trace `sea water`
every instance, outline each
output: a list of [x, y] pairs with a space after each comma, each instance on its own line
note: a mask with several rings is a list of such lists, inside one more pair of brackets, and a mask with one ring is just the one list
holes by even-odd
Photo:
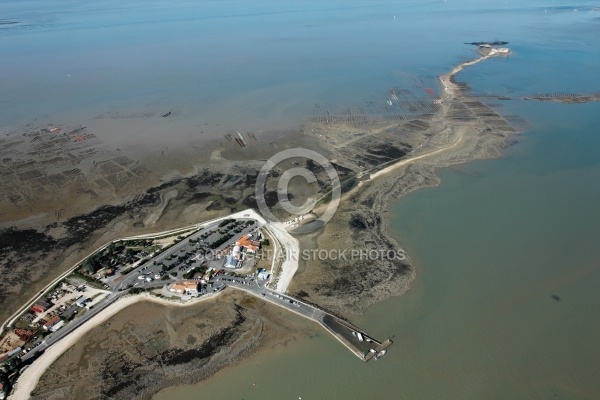
[[[476, 93], [501, 95], [513, 98], [497, 107], [500, 112], [525, 118], [529, 125], [516, 144], [506, 150], [502, 158], [466, 164], [439, 171], [443, 184], [410, 194], [392, 206], [392, 230], [405, 247], [417, 269], [417, 279], [405, 295], [376, 305], [354, 321], [381, 339], [394, 334], [395, 343], [380, 361], [363, 364], [323, 331], [314, 338], [259, 354], [200, 384], [168, 388], [155, 398], [284, 399], [549, 399], [592, 399], [600, 397], [600, 341], [599, 291], [600, 279], [600, 212], [597, 205], [600, 197], [600, 104], [573, 105], [522, 101], [518, 98], [535, 93], [570, 91], [579, 93], [597, 91], [600, 86], [597, 70], [599, 22], [589, 9], [585, 16], [557, 2], [552, 9], [548, 4], [519, 8], [516, 4], [498, 10], [461, 9], [461, 26], [444, 26], [443, 32], [458, 42], [463, 30], [472, 32], [468, 37], [481, 36], [510, 40], [514, 54], [507, 59], [494, 59], [467, 70], [457, 78], [468, 82]], [[441, 50], [439, 65], [448, 66], [453, 60]], [[436, 13], [443, 4], [430, 5], [430, 13]]]
[[[0, 128], [32, 122], [71, 123], [75, 118], [89, 126], [108, 112], [125, 116], [147, 112], [164, 113], [173, 111], [179, 121], [206, 135], [222, 135], [228, 129], [265, 129], [298, 127], [312, 112], [316, 104], [333, 109], [364, 106], [366, 100], [375, 98], [384, 103], [382, 98], [391, 87], [397, 86], [423, 93], [423, 83], [436, 85], [432, 79], [461, 60], [474, 56], [473, 48], [462, 43], [499, 38], [518, 43], [532, 33], [526, 28], [573, 19], [566, 11], [553, 8], [545, 15], [537, 4], [524, 6], [515, 1], [500, 10], [476, 1], [441, 2], [290, 1], [185, 1], [165, 2], [153, 0], [80, 2], [74, 1], [6, 0], [1, 3], [0, 50], [3, 54], [0, 84]], [[108, 127], [100, 125], [94, 133], [103, 141], [117, 140]], [[155, 139], [155, 132], [150, 128], [139, 134], [139, 140]]]
[[440, 399], [593, 399], [599, 396], [600, 318], [597, 307], [600, 302], [600, 243], [600, 213], [597, 206], [600, 195], [600, 147], [596, 126], [600, 123], [598, 104], [572, 106], [523, 102], [519, 109], [534, 126], [500, 159], [483, 161], [441, 171], [441, 187], [420, 190], [405, 197], [393, 207], [392, 227], [416, 265], [418, 277], [407, 294], [376, 305], [353, 322], [380, 338], [393, 334], [395, 343], [381, 360], [364, 364], [324, 332], [310, 340], [270, 350], [226, 370], [203, 383], [166, 389], [155, 398], [284, 399]]
[[[91, 120], [105, 112], [174, 111], [191, 126], [205, 126], [206, 133], [221, 134], [228, 128], [268, 129], [284, 126], [298, 127], [316, 103], [353, 108], [397, 85], [415, 91], [475, 52], [463, 42], [506, 39], [514, 53], [510, 58], [488, 60], [461, 73], [458, 78], [469, 83], [477, 93], [511, 97], [498, 111], [525, 118], [530, 126], [502, 158], [463, 165], [439, 171], [443, 185], [410, 194], [392, 206], [392, 229], [417, 267], [417, 279], [406, 294], [376, 305], [354, 321], [379, 339], [394, 334], [395, 343], [381, 360], [364, 364], [316, 325], [314, 337], [257, 354], [199, 384], [169, 388], [158, 394], [156, 399], [402, 399], [507, 399], [591, 399], [599, 397], [600, 319], [597, 309], [599, 302], [600, 218], [597, 203], [600, 193], [599, 104], [569, 105], [521, 101], [520, 97], [542, 92], [600, 90], [598, 67], [599, 21], [592, 2], [538, 1], [529, 2], [453, 1], [444, 2], [286, 1], [165, 2], [151, 1], [2, 1], [0, 105], [0, 129], [34, 122], [68, 123], [74, 119]], [[116, 138], [100, 126], [97, 136], [108, 143]], [[154, 132], [140, 133], [136, 140], [152, 139]]]

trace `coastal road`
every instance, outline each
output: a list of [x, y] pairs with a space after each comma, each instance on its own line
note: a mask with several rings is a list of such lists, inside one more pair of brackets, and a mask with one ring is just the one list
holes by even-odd
[[[160, 280], [155, 280], [148, 282], [139, 280], [138, 277], [143, 267], [148, 267], [145, 272], [153, 276], [161, 270], [160, 262], [164, 262], [169, 255], [173, 253], [180, 254], [182, 249], [186, 253], [192, 251], [193, 245], [189, 243], [189, 239], [196, 239], [201, 235], [208, 230], [218, 228], [218, 223], [216, 222], [203, 227], [198, 231], [169, 248], [128, 274], [113, 290], [108, 296], [83, 315], [77, 317], [62, 328], [56, 332], [49, 334], [40, 345], [32, 349], [22, 357], [23, 362], [29, 359], [36, 354], [43, 351], [69, 334], [121, 297], [128, 294], [127, 287], [139, 282], [138, 288], [145, 289], [162, 287], [174, 279], [164, 281]], [[238, 234], [229, 241], [218, 247], [215, 251], [219, 251], [230, 245], [241, 236], [257, 228], [261, 225], [260, 221], [246, 218], [240, 220], [251, 220], [256, 221], [254, 225], [245, 228]], [[220, 234], [215, 234], [206, 239], [210, 241], [211, 237], [215, 238]], [[186, 266], [187, 270], [194, 266]], [[153, 261], [157, 261], [157, 265], [154, 265]]]
[[[267, 281], [256, 280], [255, 278], [244, 278], [234, 277], [227, 275], [221, 275], [211, 281], [216, 289], [221, 282], [226, 286], [249, 292], [256, 296], [308, 318], [317, 322], [322, 321], [326, 313], [312, 306], [306, 304], [288, 296], [283, 295], [265, 287]], [[86, 312], [83, 316], [77, 318], [59, 330], [47, 336], [42, 344], [33, 349], [21, 358], [25, 361], [59, 341], [92, 318], [97, 314], [120, 298], [128, 294], [128, 290], [120, 292], [113, 292], [105, 299]], [[151, 284], [150, 287], [162, 287], [166, 283], [158, 281]]]
[[271, 303], [319, 323], [323, 323], [323, 318], [328, 314], [322, 310], [298, 300], [294, 298], [270, 289], [266, 287], [267, 281], [259, 280], [255, 280], [252, 278], [236, 278], [224, 275], [214, 280], [214, 286], [217, 287], [221, 282], [227, 286], [235, 289], [242, 290]]
[[277, 284], [276, 290], [281, 293], [285, 293], [290, 283], [298, 268], [299, 248], [299, 244], [298, 240], [289, 234], [281, 223], [271, 222], [264, 227], [275, 240], [276, 254], [280, 252], [282, 257], [284, 257], [283, 261], [281, 265], [281, 270]]
[[[228, 218], [234, 217], [238, 220], [245, 221], [251, 220], [256, 223], [245, 228], [228, 241], [213, 251], [217, 252], [232, 244], [239, 237], [263, 226], [269, 224], [253, 210], [247, 210], [239, 213], [203, 224], [198, 224], [198, 230], [188, 237], [178, 242], [126, 275], [123, 280], [113, 286], [113, 292], [83, 315], [77, 317], [56, 332], [49, 334], [42, 343], [21, 357], [23, 361], [29, 360], [37, 354], [45, 350], [78, 328], [120, 298], [128, 294], [127, 288], [139, 283], [136, 287], [145, 289], [161, 287], [173, 280], [155, 280], [148, 282], [137, 279], [143, 267], [145, 272], [152, 276], [162, 270], [160, 263], [166, 263], [170, 254], [185, 254], [194, 253], [194, 244], [190, 243], [189, 239], [197, 239], [205, 232], [211, 230], [217, 230], [219, 221]], [[320, 313], [297, 302], [290, 303], [291, 298], [280, 295], [264, 287], [265, 281], [261, 285], [249, 278], [239, 282], [225, 281], [228, 285], [247, 290], [258, 296], [263, 297], [269, 301], [289, 309], [314, 320], [323, 317]], [[221, 234], [215, 233], [206, 239], [207, 243]], [[277, 232], [278, 239], [290, 235], [286, 233]], [[291, 271], [286, 268], [283, 272], [288, 271], [290, 281], [295, 269]], [[286, 237], [286, 246], [293, 246]], [[214, 287], [218, 286], [219, 277], [214, 282]], [[186, 270], [194, 267], [186, 265]], [[189, 256], [194, 258], [198, 253]]]
[[66, 336], [95, 316], [97, 314], [110, 305], [119, 298], [128, 293], [126, 292], [113, 292], [87, 312], [82, 316], [76, 317], [76, 319], [67, 324], [62, 328], [55, 332], [47, 336], [41, 344], [30, 351], [21, 358], [24, 361], [28, 360], [36, 354], [46, 349]]

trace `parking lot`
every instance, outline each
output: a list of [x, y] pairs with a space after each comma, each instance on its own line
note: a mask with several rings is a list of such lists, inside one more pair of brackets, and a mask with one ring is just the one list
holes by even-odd
[[[115, 280], [112, 289], [123, 290], [134, 287], [141, 288], [158, 287], [183, 278], [185, 274], [195, 270], [201, 271], [211, 266], [222, 267], [222, 260], [215, 259], [217, 255], [233, 245], [240, 237], [255, 230], [260, 227], [259, 223], [252, 219], [238, 219], [222, 226], [223, 222], [216, 223], [203, 227], [196, 232], [161, 253], [140, 266], [119, 280]], [[177, 276], [171, 276], [173, 272]]]

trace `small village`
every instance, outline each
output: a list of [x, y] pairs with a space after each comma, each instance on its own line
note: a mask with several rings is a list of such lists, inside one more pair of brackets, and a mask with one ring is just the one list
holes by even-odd
[[[260, 281], [265, 286], [269, 281], [270, 273], [265, 269], [271, 267], [268, 260], [261, 260], [261, 248], [270, 244], [254, 220], [225, 219], [217, 223], [177, 233], [148, 238], [121, 239], [112, 242], [88, 256], [71, 271], [24, 309], [0, 338], [0, 373], [7, 378], [18, 373], [18, 367], [43, 345], [47, 346], [54, 336], [67, 330], [72, 330], [84, 322], [94, 312], [109, 305], [115, 298], [127, 294], [137, 294], [146, 290], [156, 296], [177, 301], [183, 301], [218, 292], [224, 288], [223, 281], [242, 276], [244, 282]], [[0, 389], [0, 399], [3, 399], [3, 385]]]
[[362, 361], [376, 360], [384, 354], [391, 341], [379, 342], [349, 322], [314, 305], [286, 294], [278, 288], [285, 263], [291, 261], [285, 256], [286, 250], [293, 251], [298, 244], [290, 241], [288, 232], [268, 223], [251, 209], [236, 214], [237, 218], [222, 218], [193, 226], [156, 234], [115, 240], [96, 250], [48, 286], [38, 297], [31, 301], [5, 325], [0, 344], [0, 399], [9, 392], [23, 371], [50, 347], [123, 297], [140, 294], [178, 303], [188, 303], [217, 295], [227, 287], [242, 291], [318, 323]]

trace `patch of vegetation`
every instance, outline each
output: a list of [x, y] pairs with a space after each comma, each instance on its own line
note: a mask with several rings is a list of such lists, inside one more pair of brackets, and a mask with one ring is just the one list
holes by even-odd
[[130, 289], [129, 288], [129, 293], [132, 294], [139, 294], [148, 291], [152, 290], [152, 288], [144, 288], [134, 287]]
[[235, 222], [235, 219], [225, 219], [219, 223], [218, 227], [221, 228], [233, 222]]
[[[141, 259], [142, 263], [148, 260], [142, 258], [149, 255], [149, 249], [152, 250], [154, 241], [150, 239], [141, 239], [137, 240], [130, 240], [126, 241], [122, 240], [111, 243], [104, 249], [93, 254], [86, 259], [78, 270], [81, 274], [91, 276], [103, 269], [117, 269], [119, 265], [133, 264]], [[123, 274], [131, 271], [132, 267], [120, 272]]]
[[226, 234], [225, 234], [220, 238], [215, 241], [208, 246], [212, 249], [216, 249], [217, 248], [228, 241], [234, 237], [234, 234], [232, 233], [228, 233]]

